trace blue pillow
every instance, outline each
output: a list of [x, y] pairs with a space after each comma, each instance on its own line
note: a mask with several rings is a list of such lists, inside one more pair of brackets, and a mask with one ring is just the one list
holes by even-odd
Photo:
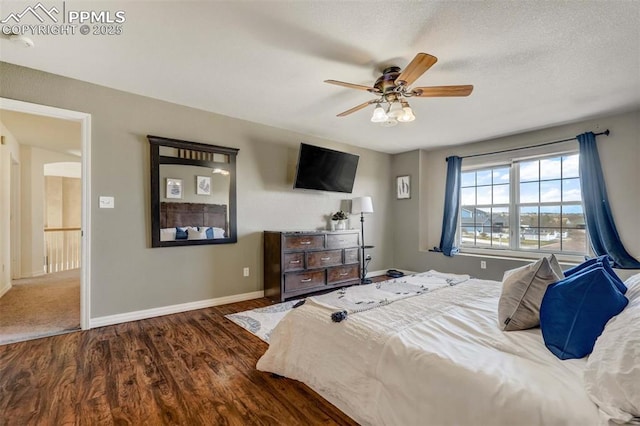
[[571, 268], [564, 271], [564, 277], [568, 277], [578, 272], [595, 264], [602, 263], [600, 264], [610, 263], [610, 257], [607, 255], [591, 258], [582, 263], [579, 264]]
[[540, 311], [540, 322], [543, 337], [546, 347], [560, 359], [582, 358], [592, 352], [596, 340], [603, 330], [607, 322], [626, 307], [628, 300], [618, 289], [613, 278], [605, 270], [601, 265], [574, 274], [548, 287], [542, 301]]
[[564, 271], [564, 276], [567, 277], [583, 271], [597, 267], [603, 267], [605, 271], [609, 274], [614, 281], [619, 291], [623, 294], [626, 294], [627, 288], [621, 279], [617, 275], [614, 271], [611, 265], [611, 259], [608, 255], [604, 255], [599, 257], [590, 259], [574, 267]]
[[188, 239], [187, 228], [182, 229], [179, 227], [177, 227], [176, 230], [176, 240], [183, 239]]
[[213, 228], [211, 227], [207, 227], [206, 232], [206, 238], [209, 239], [213, 239], [214, 237]]

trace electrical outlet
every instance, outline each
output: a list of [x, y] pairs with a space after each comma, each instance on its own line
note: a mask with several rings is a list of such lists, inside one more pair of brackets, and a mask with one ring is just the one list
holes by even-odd
[[482, 260], [480, 263], [481, 270], [482, 269], [486, 269], [487, 265], [486, 266], [486, 261]]
[[243, 276], [245, 277], [249, 277], [250, 273], [249, 267], [244, 267], [243, 270]]

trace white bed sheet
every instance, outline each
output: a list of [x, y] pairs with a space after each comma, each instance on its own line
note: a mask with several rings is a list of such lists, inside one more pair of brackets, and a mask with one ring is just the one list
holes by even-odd
[[333, 323], [330, 318], [332, 310], [308, 299], [306, 304], [291, 311], [272, 332], [269, 349], [258, 362], [257, 369], [302, 381], [358, 422], [367, 425], [590, 425], [599, 423], [598, 411], [585, 392], [582, 376], [586, 359], [561, 361], [545, 348], [539, 329], [505, 333], [497, 327], [497, 305], [501, 290], [500, 282], [473, 279], [464, 283], [395, 302], [386, 306], [351, 315], [342, 323]]

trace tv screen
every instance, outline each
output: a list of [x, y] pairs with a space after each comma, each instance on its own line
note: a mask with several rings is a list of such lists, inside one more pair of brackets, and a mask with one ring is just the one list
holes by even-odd
[[294, 188], [310, 189], [337, 192], [352, 193], [359, 157], [360, 156], [302, 143], [301, 142], [296, 176], [294, 184]]

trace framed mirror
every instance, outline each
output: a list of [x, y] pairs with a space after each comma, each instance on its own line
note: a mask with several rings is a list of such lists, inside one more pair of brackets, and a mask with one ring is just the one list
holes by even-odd
[[236, 207], [236, 160], [238, 149], [147, 135], [150, 144], [151, 202], [151, 247], [162, 247], [209, 244], [225, 244], [237, 242]]

